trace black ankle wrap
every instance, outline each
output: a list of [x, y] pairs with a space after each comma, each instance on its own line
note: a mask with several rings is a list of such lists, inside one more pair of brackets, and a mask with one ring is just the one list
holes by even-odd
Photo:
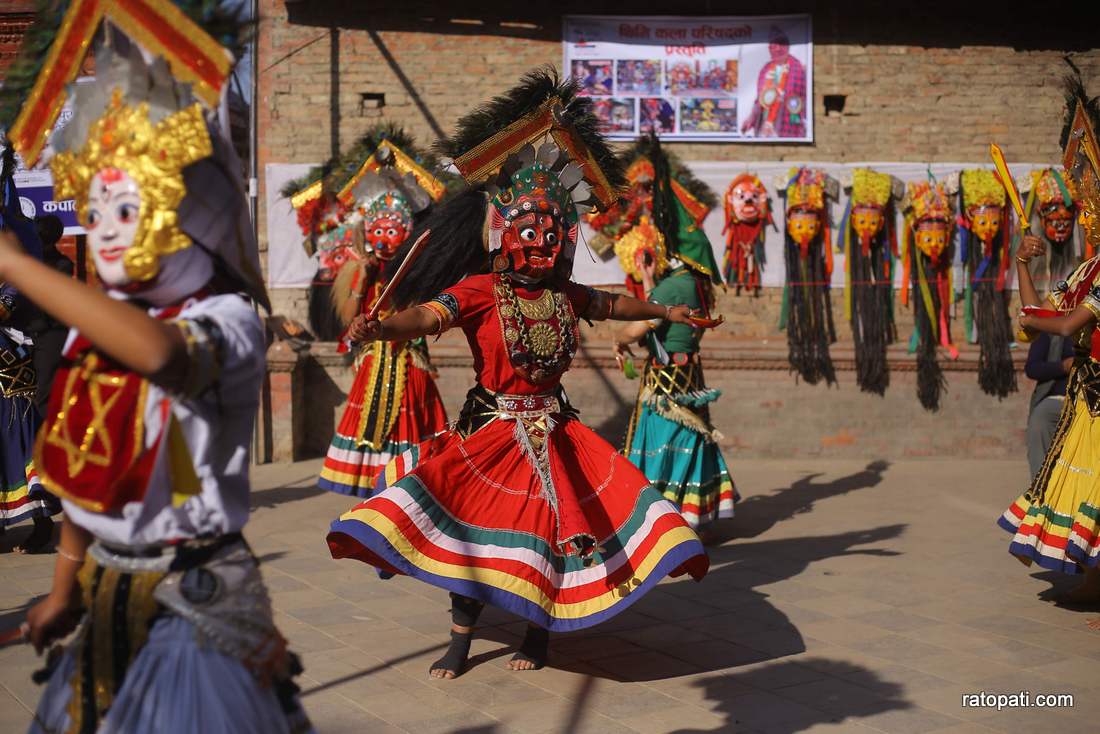
[[474, 599], [451, 592], [450, 596], [452, 604], [451, 611], [453, 624], [462, 627], [473, 627], [476, 623], [479, 616], [484, 606], [484, 604]]
[[456, 677], [464, 672], [470, 648], [473, 633], [460, 633], [452, 630], [450, 646], [444, 656], [431, 665], [430, 671], [441, 670], [451, 671]]
[[549, 631], [545, 628], [528, 625], [523, 642], [511, 660], [523, 660], [533, 663], [535, 669], [542, 668], [546, 663], [548, 655]]

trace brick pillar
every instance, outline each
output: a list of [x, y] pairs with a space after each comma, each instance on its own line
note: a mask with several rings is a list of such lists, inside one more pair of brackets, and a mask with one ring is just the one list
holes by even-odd
[[294, 351], [286, 341], [275, 341], [267, 352], [267, 377], [258, 420], [261, 427], [257, 463], [278, 463], [294, 461], [301, 457], [304, 437], [305, 415], [305, 362], [309, 352], [308, 346], [300, 351]]

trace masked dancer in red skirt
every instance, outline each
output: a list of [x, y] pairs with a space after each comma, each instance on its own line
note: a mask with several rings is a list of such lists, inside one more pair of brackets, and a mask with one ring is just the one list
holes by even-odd
[[380, 322], [360, 319], [352, 324], [351, 337], [361, 340], [404, 340], [461, 327], [472, 350], [477, 381], [453, 430], [394, 459], [380, 478], [378, 492], [334, 522], [328, 540], [334, 558], [356, 557], [386, 573], [405, 573], [451, 592], [453, 640], [446, 654], [430, 668], [432, 677], [451, 678], [464, 672], [476, 618], [486, 603], [514, 612], [530, 622], [525, 638], [509, 667], [518, 670], [538, 668], [546, 662], [549, 632], [588, 628], [623, 611], [667, 575], [704, 576], [709, 562], [700, 540], [676, 510], [627, 459], [580, 421], [559, 383], [578, 349], [580, 319], [689, 321], [688, 306], [664, 306], [594, 290], [569, 280], [578, 233], [578, 210], [612, 205], [623, 182], [622, 166], [598, 131], [598, 122], [573, 81], [561, 83], [551, 71], [529, 73], [518, 86], [459, 120], [457, 132], [439, 146], [471, 186], [434, 211], [421, 227], [431, 232], [425, 249], [397, 287], [396, 304], [410, 307]]

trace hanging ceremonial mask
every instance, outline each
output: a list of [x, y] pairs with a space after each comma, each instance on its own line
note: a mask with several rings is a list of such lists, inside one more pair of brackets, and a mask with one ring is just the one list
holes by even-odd
[[1018, 183], [1019, 190], [1028, 192], [1025, 207], [1025, 215], [1031, 223], [1030, 231], [1044, 240], [1047, 252], [1045, 259], [1032, 258], [1032, 274], [1037, 284], [1052, 285], [1067, 277], [1084, 255], [1085, 260], [1095, 254], [1087, 245], [1083, 254], [1077, 244], [1075, 221], [1077, 217], [1078, 204], [1074, 181], [1053, 167], [1033, 171]]
[[977, 169], [962, 171], [960, 191], [964, 216], [960, 241], [961, 254], [967, 277], [964, 302], [967, 331], [970, 339], [980, 344], [979, 383], [985, 393], [1003, 398], [1017, 390], [1016, 375], [1010, 350], [1013, 335], [1008, 310], [1009, 293], [1006, 287], [1006, 277], [1010, 259], [1009, 230], [1005, 208], [1006, 191], [992, 170]]
[[959, 352], [951, 341], [950, 325], [953, 296], [951, 262], [955, 215], [953, 206], [957, 176], [944, 183], [914, 182], [909, 184], [902, 205], [905, 217], [903, 251], [904, 273], [902, 283], [902, 304], [909, 305], [910, 288], [917, 300], [913, 307], [915, 327], [908, 351], [917, 353], [918, 397], [923, 407], [931, 411], [938, 411], [945, 384], [942, 370], [937, 359], [937, 347], [942, 346], [954, 360]]
[[762, 271], [766, 261], [764, 246], [766, 225], [773, 225], [766, 187], [754, 174], [744, 173], [733, 179], [726, 192], [724, 200], [725, 218], [723, 233], [727, 238], [724, 260], [724, 272], [726, 283], [735, 286], [739, 295], [742, 287], [756, 295], [760, 294]]
[[779, 186], [785, 200], [786, 222], [786, 244], [784, 251], [786, 274], [780, 328], [787, 331], [790, 365], [808, 384], [815, 384], [824, 379], [828, 384], [836, 383], [835, 374], [828, 347], [836, 340], [830, 297], [829, 283], [832, 275], [832, 254], [828, 229], [827, 201], [837, 199], [839, 183], [820, 170], [801, 168], [791, 170]]
[[845, 312], [851, 326], [854, 340], [857, 382], [863, 391], [883, 395], [889, 383], [889, 374], [886, 356], [887, 346], [896, 339], [896, 330], [893, 317], [893, 277], [897, 248], [894, 226], [894, 201], [900, 197], [903, 185], [891, 176], [866, 169], [858, 168], [853, 170], [848, 207], [842, 227], [843, 241], [839, 243], [846, 255]]

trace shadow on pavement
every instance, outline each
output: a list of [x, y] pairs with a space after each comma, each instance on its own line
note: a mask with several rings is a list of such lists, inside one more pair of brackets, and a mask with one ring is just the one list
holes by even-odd
[[817, 501], [847, 494], [854, 491], [874, 487], [882, 482], [890, 462], [877, 460], [869, 463], [864, 470], [829, 482], [819, 483], [813, 482], [822, 474], [812, 473], [796, 481], [788, 487], [765, 494], [751, 495], [737, 504], [736, 514], [731, 523], [734, 538], [753, 538], [762, 534], [778, 523], [811, 511]]
[[1059, 597], [1076, 589], [1084, 581], [1084, 574], [1068, 574], [1052, 571], [1039, 571], [1031, 574], [1032, 578], [1049, 583], [1050, 587], [1038, 593], [1038, 598], [1044, 601], [1053, 603], [1060, 608], [1071, 612], [1090, 613], [1095, 613], [1100, 610], [1100, 602], [1078, 602], [1060, 601]]
[[[913, 704], [904, 699], [903, 685], [881, 679], [873, 672], [863, 667], [822, 658], [809, 658], [794, 662], [783, 661], [757, 668], [749, 672], [714, 676], [698, 681], [708, 700], [718, 702], [711, 712], [725, 718], [724, 723], [713, 729], [688, 728], [671, 730], [669, 734], [706, 734], [764, 727], [769, 734], [794, 734], [821, 725], [833, 724], [883, 713], [888, 711], [912, 708]], [[790, 698], [784, 697], [781, 689], [778, 694], [730, 694], [731, 687], [736, 691], [738, 682], [750, 684], [763, 678], [774, 681], [791, 680], [804, 681], [806, 668], [819, 669], [837, 669], [840, 675], [800, 685]]]
[[[894, 556], [897, 551], [858, 547], [883, 542], [900, 536], [906, 526], [901, 524], [838, 534], [733, 544], [711, 549], [712, 569], [701, 583], [688, 579], [660, 585], [620, 615], [594, 628], [580, 633], [552, 635], [550, 667], [620, 682], [644, 682], [730, 669], [743, 665], [755, 664], [805, 652], [805, 643], [796, 625], [756, 586], [766, 586], [801, 574], [812, 562], [848, 555]], [[485, 610], [498, 624], [479, 629], [478, 636], [509, 646], [515, 645], [522, 632], [522, 623], [504, 622], [502, 612]], [[471, 659], [471, 667], [511, 652], [510, 646]]]
[[259, 490], [253, 489], [250, 496], [251, 510], [264, 509], [270, 509], [284, 503], [302, 500], [324, 494], [325, 491], [316, 486], [317, 476], [312, 473], [304, 477], [273, 488]]

